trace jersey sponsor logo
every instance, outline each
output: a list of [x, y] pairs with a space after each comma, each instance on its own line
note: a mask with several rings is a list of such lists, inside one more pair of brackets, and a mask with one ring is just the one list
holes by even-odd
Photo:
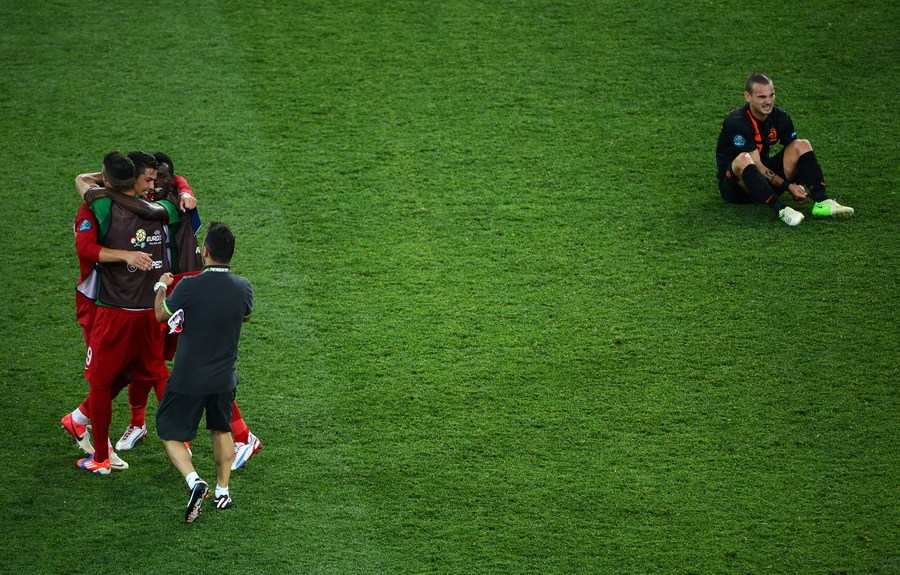
[[77, 231], [82, 232], [90, 230], [92, 227], [92, 223], [89, 219], [85, 219], [80, 221], [77, 227]]
[[139, 249], [143, 249], [148, 245], [157, 245], [161, 244], [163, 240], [163, 236], [161, 230], [155, 230], [152, 235], [148, 235], [144, 229], [138, 229], [135, 234], [131, 239], [132, 246]]
[[[163, 264], [162, 260], [154, 260], [151, 264], [151, 270], [156, 269], [163, 269]], [[136, 267], [130, 264], [126, 266], [128, 272], [132, 273], [141, 271]]]
[[735, 146], [739, 147], [743, 147], [746, 143], [746, 142], [745, 138], [741, 135], [739, 134], [734, 136], [733, 141]]

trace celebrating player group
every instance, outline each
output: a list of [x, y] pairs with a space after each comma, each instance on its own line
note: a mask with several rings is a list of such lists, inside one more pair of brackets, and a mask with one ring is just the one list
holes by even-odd
[[[184, 476], [190, 493], [185, 515], [186, 522], [196, 521], [211, 490], [193, 468], [190, 447], [204, 412], [212, 436], [216, 468], [215, 507], [226, 510], [234, 505], [228, 487], [230, 472], [242, 467], [263, 446], [246, 424], [234, 398], [237, 384], [236, 364], [241, 325], [251, 317], [254, 295], [249, 281], [231, 272], [230, 264], [234, 249], [234, 234], [223, 222], [212, 222], [201, 246], [196, 239], [201, 226], [195, 194], [186, 180], [175, 173], [172, 159], [167, 154], [136, 151], [126, 154], [111, 152], [104, 157], [101, 172], [80, 174], [74, 182], [83, 199], [74, 222], [76, 250], [80, 265], [80, 277], [76, 287], [76, 314], [87, 348], [84, 376], [90, 391], [79, 407], [62, 417], [61, 424], [87, 456], [76, 462], [78, 468], [103, 476], [129, 467], [120, 454], [137, 446], [149, 432], [144, 418], [151, 389], [159, 402], [156, 430], [173, 464]], [[109, 437], [113, 398], [127, 388], [131, 421], [114, 447]], [[175, 357], [171, 379], [167, 362]]]

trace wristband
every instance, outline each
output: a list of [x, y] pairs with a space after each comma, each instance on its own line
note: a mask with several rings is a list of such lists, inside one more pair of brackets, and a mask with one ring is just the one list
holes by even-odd
[[790, 182], [786, 179], [785, 178], [780, 186], [779, 184], [778, 191], [783, 192], [787, 191], [789, 190]]
[[160, 281], [153, 286], [153, 291], [157, 293], [160, 288], [161, 287], [167, 290], [168, 286], [164, 283]]

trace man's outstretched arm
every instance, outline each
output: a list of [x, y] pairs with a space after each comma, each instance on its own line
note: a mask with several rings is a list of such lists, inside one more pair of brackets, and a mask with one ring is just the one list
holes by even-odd
[[96, 173], [87, 173], [78, 175], [75, 180], [75, 187], [82, 199], [85, 199], [85, 195], [89, 189], [96, 187], [102, 187], [104, 184], [101, 171]]
[[173, 315], [166, 310], [165, 301], [168, 287], [174, 282], [174, 276], [167, 272], [162, 275], [154, 287], [155, 295], [154, 309], [156, 318], [159, 323], [164, 323]]
[[84, 192], [83, 197], [88, 204], [101, 197], [108, 197], [114, 202], [131, 212], [146, 219], [169, 221], [169, 213], [162, 205], [156, 202], [152, 202], [137, 196], [130, 196], [119, 192], [111, 191], [105, 188], [96, 188], [96, 187]]

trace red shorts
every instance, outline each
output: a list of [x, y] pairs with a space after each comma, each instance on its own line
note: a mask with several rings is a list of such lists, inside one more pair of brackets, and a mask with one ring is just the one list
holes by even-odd
[[89, 338], [92, 327], [97, 306], [94, 301], [85, 296], [76, 290], [75, 302], [76, 318], [83, 331], [83, 335], [86, 346], [89, 346]]
[[97, 305], [87, 354], [86, 375], [92, 388], [111, 389], [113, 382], [121, 372], [128, 371], [135, 382], [150, 382], [155, 385], [167, 379], [169, 374], [163, 355], [164, 337], [164, 324], [160, 324], [156, 319], [154, 310], [131, 311]]

